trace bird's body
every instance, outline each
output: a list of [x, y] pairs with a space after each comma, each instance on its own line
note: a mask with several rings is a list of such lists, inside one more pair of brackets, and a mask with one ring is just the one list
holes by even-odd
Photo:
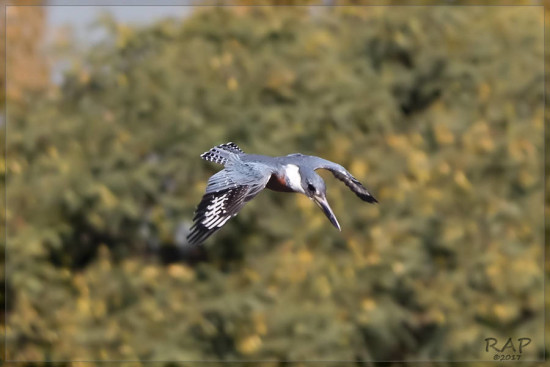
[[254, 154], [246, 154], [233, 143], [227, 143], [213, 148], [201, 155], [203, 159], [224, 165], [224, 169], [216, 173], [209, 179], [206, 191], [195, 213], [194, 223], [188, 236], [188, 244], [199, 244], [223, 226], [231, 217], [236, 216], [245, 203], [249, 201], [265, 188], [282, 192], [293, 192], [305, 194], [317, 203], [325, 213], [334, 226], [340, 229], [338, 222], [326, 200], [326, 188], [323, 180], [314, 170], [319, 169], [326, 169], [332, 172], [334, 176], [341, 180], [363, 200], [372, 203], [378, 202], [362, 184], [340, 165], [315, 156], [310, 156], [297, 153], [279, 157], [272, 157]]

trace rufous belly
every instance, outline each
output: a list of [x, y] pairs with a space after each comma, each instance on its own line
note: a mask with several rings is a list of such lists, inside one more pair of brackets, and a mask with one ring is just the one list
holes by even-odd
[[287, 186], [286, 181], [284, 177], [281, 177], [275, 174], [272, 174], [272, 175], [266, 186], [266, 188], [267, 188], [274, 191], [283, 192], [295, 192], [291, 188]]

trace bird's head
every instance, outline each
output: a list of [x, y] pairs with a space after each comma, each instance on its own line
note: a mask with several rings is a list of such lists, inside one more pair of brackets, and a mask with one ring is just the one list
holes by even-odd
[[338, 230], [342, 230], [326, 198], [326, 188], [324, 180], [313, 170], [300, 170], [301, 181], [301, 185], [304, 193], [320, 207], [331, 222]]

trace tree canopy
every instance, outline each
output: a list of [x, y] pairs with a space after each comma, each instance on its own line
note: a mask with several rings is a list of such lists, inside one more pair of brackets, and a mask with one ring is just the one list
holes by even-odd
[[[7, 358], [22, 360], [351, 360], [493, 360], [485, 351], [485, 338], [530, 337], [533, 343], [523, 351], [523, 359], [539, 359], [543, 353], [543, 118], [543, 16], [535, 7], [509, 7], [229, 8], [198, 8], [183, 21], [167, 20], [146, 26], [120, 25], [106, 15], [99, 22], [106, 35], [102, 41], [84, 49], [68, 43], [65, 55], [72, 55], [61, 85], [51, 85], [46, 93], [26, 95], [29, 103], [8, 105], [7, 171]], [[263, 192], [202, 247], [186, 248], [184, 238], [209, 176], [220, 168], [198, 157], [212, 146], [232, 141], [246, 152], [280, 156], [297, 152], [321, 156], [344, 165], [381, 201], [376, 207], [362, 202], [329, 174], [325, 174], [329, 201], [344, 230], [338, 233], [311, 201], [300, 195]]]

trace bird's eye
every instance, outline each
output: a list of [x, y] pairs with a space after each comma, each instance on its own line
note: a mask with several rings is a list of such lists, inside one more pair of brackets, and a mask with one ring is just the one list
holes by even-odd
[[313, 192], [314, 190], [315, 192], [315, 188], [312, 184], [308, 184], [308, 190]]

